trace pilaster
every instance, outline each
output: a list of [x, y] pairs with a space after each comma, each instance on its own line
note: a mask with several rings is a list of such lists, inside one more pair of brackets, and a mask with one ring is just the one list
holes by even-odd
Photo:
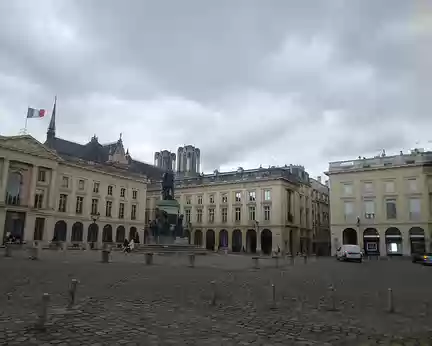
[[37, 177], [38, 171], [38, 167], [35, 165], [33, 165], [31, 169], [30, 185], [29, 186], [28, 200], [27, 204], [29, 207], [30, 208], [34, 207], [34, 203], [36, 186]]
[[50, 184], [49, 189], [49, 193], [48, 208], [51, 210], [56, 210], [56, 187], [57, 175], [57, 171], [55, 170], [51, 170]]
[[0, 184], [0, 204], [5, 201], [6, 190], [8, 175], [9, 170], [10, 162], [8, 159], [4, 158], [3, 160], [3, 164], [1, 177]]

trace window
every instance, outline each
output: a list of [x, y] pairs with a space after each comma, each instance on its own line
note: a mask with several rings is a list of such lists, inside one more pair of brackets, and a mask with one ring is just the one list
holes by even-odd
[[221, 195], [221, 199], [222, 203], [228, 203], [228, 195], [225, 193]]
[[249, 209], [249, 220], [254, 221], [256, 220], [256, 210], [254, 206], [250, 206]]
[[409, 206], [410, 220], [416, 220], [420, 219], [421, 211], [421, 200], [418, 198], [410, 198], [409, 201]]
[[385, 183], [384, 181], [385, 192], [388, 193], [394, 193], [395, 191], [395, 185], [394, 181], [386, 181]]
[[266, 221], [270, 221], [270, 206], [264, 206], [264, 220]]
[[185, 215], [186, 221], [188, 224], [191, 222], [191, 211], [190, 209], [186, 209], [185, 211]]
[[344, 195], [349, 196], [351, 196], [353, 193], [353, 185], [351, 184], [345, 184], [344, 183], [343, 188]]
[[106, 201], [106, 215], [107, 217], [111, 217], [112, 215], [112, 201]]
[[136, 205], [132, 205], [131, 208], [131, 220], [136, 220], [136, 219], [137, 206]]
[[43, 218], [37, 217], [35, 221], [34, 238], [35, 241], [39, 241], [43, 240], [43, 236], [45, 223], [45, 218]]
[[98, 182], [94, 182], [93, 191], [95, 193], [99, 193], [99, 191], [100, 183]]
[[107, 194], [110, 196], [114, 195], [113, 194], [113, 186], [109, 185], [107, 190]]
[[91, 209], [91, 213], [92, 215], [96, 215], [98, 212], [98, 199], [92, 199]]
[[68, 188], [69, 186], [69, 178], [64, 176], [62, 178], [62, 187], [64, 188]]
[[59, 205], [58, 211], [61, 212], [66, 212], [67, 199], [67, 195], [65, 194], [60, 194]]
[[209, 195], [209, 202], [210, 204], [214, 204], [215, 203], [215, 199], [213, 194]]
[[191, 203], [191, 196], [187, 195], [186, 198], [186, 204], [190, 205]]
[[43, 190], [36, 190], [35, 195], [34, 204], [34, 208], [40, 209], [43, 208]]
[[251, 202], [255, 202], [256, 200], [256, 192], [254, 191], [250, 191], [249, 194], [249, 201]]
[[125, 188], [121, 188], [120, 191], [120, 197], [124, 198], [125, 197], [126, 189]]
[[78, 189], [80, 190], [84, 190], [85, 184], [84, 180], [80, 179], [78, 182]]
[[45, 182], [46, 180], [46, 170], [44, 169], [39, 168], [38, 171], [38, 181], [41, 182]]
[[226, 223], [228, 218], [228, 209], [226, 208], [222, 208], [221, 211], [222, 219], [222, 223]]
[[119, 203], [119, 219], [124, 219], [124, 215], [125, 207], [124, 203]]
[[353, 216], [354, 211], [354, 207], [353, 202], [347, 201], [345, 201], [344, 204], [344, 211], [345, 219], [348, 219]]
[[235, 192], [235, 202], [241, 202], [241, 192]]
[[373, 193], [373, 183], [371, 182], [364, 182], [363, 187], [363, 191], [366, 193]]
[[236, 209], [235, 207], [235, 220], [236, 222], [240, 222], [241, 220], [241, 208], [237, 207]]
[[201, 196], [197, 196], [197, 203], [201, 205], [203, 204], [203, 196], [199, 195]]
[[215, 210], [214, 208], [210, 208], [209, 211], [209, 223], [214, 223], [215, 215]]
[[138, 195], [138, 191], [137, 190], [133, 190], [132, 193], [132, 199], [136, 200]]
[[202, 223], [202, 219], [203, 211], [200, 207], [200, 209], [197, 209], [197, 223]]
[[264, 200], [266, 201], [270, 201], [271, 199], [271, 190], [265, 190], [264, 193]]
[[82, 214], [83, 210], [83, 197], [79, 196], [77, 196], [76, 199], [76, 214]]
[[417, 180], [415, 179], [408, 179], [408, 187], [410, 192], [417, 192]]
[[365, 218], [367, 219], [371, 219], [375, 218], [375, 202], [371, 200], [366, 200], [368, 201], [364, 201], [364, 208]]
[[387, 199], [386, 202], [386, 213], [387, 219], [395, 219], [397, 218], [397, 214], [396, 199]]

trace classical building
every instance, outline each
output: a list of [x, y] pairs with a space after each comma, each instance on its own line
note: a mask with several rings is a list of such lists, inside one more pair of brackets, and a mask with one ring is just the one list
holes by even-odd
[[381, 156], [370, 158], [360, 158], [349, 161], [333, 162], [329, 164], [329, 170], [326, 174], [330, 177], [330, 204], [332, 247], [332, 254], [342, 244], [359, 244], [367, 254], [394, 255], [409, 255], [414, 252], [429, 251], [432, 228], [432, 152], [425, 152], [421, 149], [415, 149], [407, 154], [401, 153], [394, 156], [386, 156], [384, 151]]
[[[205, 247], [210, 250], [225, 249], [236, 252], [262, 252], [269, 255], [272, 251], [282, 251], [291, 253], [304, 252], [315, 252], [315, 237], [324, 249], [323, 254], [329, 251], [330, 239], [328, 228], [328, 188], [317, 181], [311, 183], [309, 176], [302, 166], [294, 166], [274, 167], [245, 170], [241, 167], [231, 172], [215, 172], [211, 174], [200, 174], [200, 149], [188, 145], [178, 149], [177, 155], [165, 150], [155, 154], [155, 164], [161, 167], [176, 167], [175, 163], [177, 158], [177, 167], [175, 187], [176, 198], [180, 203], [185, 222], [185, 226], [190, 235], [190, 241], [197, 245]], [[146, 206], [146, 225], [154, 218], [156, 202], [160, 197], [159, 184], [153, 183], [148, 186]], [[325, 238], [324, 226], [327, 222], [327, 238]], [[313, 217], [323, 222], [314, 224]], [[323, 209], [320, 205], [327, 205], [327, 209]]]
[[314, 253], [321, 255], [330, 255], [331, 251], [330, 238], [330, 213], [328, 180], [323, 185], [321, 175], [316, 179], [310, 178], [311, 187], [312, 209], [312, 224], [313, 244], [315, 244]]
[[121, 137], [116, 142], [101, 145], [95, 135], [88, 143], [83, 145], [58, 138], [55, 133], [55, 107], [48, 130], [45, 145], [30, 136], [0, 137], [0, 237], [3, 243], [7, 233], [21, 240], [47, 242], [54, 240], [76, 245], [88, 243], [100, 247], [102, 243], [121, 242], [126, 238], [137, 237], [143, 239], [147, 182], [149, 178], [158, 179], [163, 174], [159, 168], [133, 159], [127, 150], [125, 151]]

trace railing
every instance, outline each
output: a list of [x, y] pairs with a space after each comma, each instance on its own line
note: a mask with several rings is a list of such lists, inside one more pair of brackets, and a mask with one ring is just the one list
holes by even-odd
[[19, 194], [14, 196], [8, 193], [6, 193], [5, 203], [9, 205], [21, 205], [20, 195]]

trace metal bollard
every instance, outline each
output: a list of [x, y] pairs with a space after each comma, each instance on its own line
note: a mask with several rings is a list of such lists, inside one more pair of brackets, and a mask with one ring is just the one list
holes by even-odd
[[217, 295], [216, 290], [216, 283], [215, 281], [211, 281], [211, 288], [212, 286], [211, 290], [212, 292], [211, 305], [216, 305], [216, 299]]
[[329, 310], [332, 311], [336, 311], [335, 291], [335, 289], [332, 284], [331, 286], [329, 286], [329, 304], [330, 302]]
[[152, 265], [153, 263], [153, 253], [146, 253], [145, 256], [145, 261], [146, 265]]
[[74, 306], [76, 298], [76, 293], [78, 282], [78, 280], [76, 279], [72, 279], [71, 284], [69, 290], [69, 300], [68, 307], [70, 308]]
[[12, 247], [10, 245], [6, 245], [5, 248], [5, 257], [12, 257]]
[[45, 329], [45, 327], [48, 317], [48, 307], [50, 299], [50, 295], [48, 293], [44, 293], [42, 297], [42, 301], [41, 308], [36, 325], [37, 328], [40, 329]]
[[391, 288], [388, 288], [388, 306], [387, 308], [389, 313], [393, 313], [394, 311], [394, 307], [393, 292]]
[[195, 254], [191, 254], [187, 255], [189, 256], [189, 267], [193, 268], [195, 265]]
[[102, 263], [109, 263], [109, 259], [110, 251], [105, 249], [101, 251], [102, 257]]
[[272, 286], [272, 301], [273, 307], [275, 306], [276, 302], [276, 295], [275, 286], [274, 284], [270, 285]]
[[254, 257], [252, 258], [254, 265], [254, 269], [259, 269], [259, 257]]

